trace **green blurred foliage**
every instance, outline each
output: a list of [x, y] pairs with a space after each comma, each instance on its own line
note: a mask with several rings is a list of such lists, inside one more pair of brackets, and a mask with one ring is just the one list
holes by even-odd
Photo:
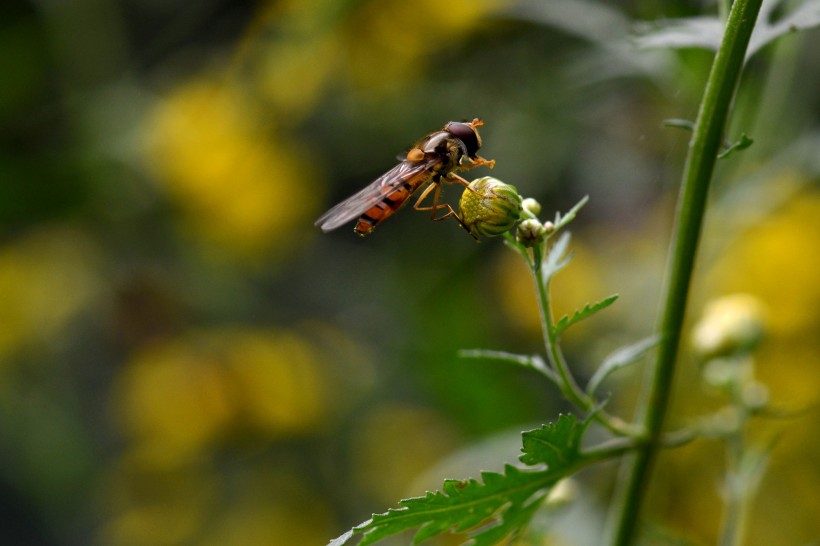
[[[543, 203], [546, 218], [590, 193], [591, 203], [573, 225], [575, 260], [555, 281], [557, 312], [562, 315], [613, 292], [622, 294], [616, 306], [567, 332], [567, 349], [583, 375], [616, 346], [644, 337], [652, 328], [686, 133], [660, 126], [665, 118], [693, 118], [710, 58], [706, 51], [646, 51], [631, 47], [631, 20], [698, 14], [699, 2], [546, 3], [510, 0], [407, 1], [283, 0], [265, 3], [113, 1], [12, 2], [0, 8], [0, 501], [3, 542], [19, 544], [320, 544], [402, 496], [420, 494], [418, 480], [441, 459], [486, 437], [550, 421], [564, 408], [558, 393], [523, 370], [456, 358], [458, 349], [482, 347], [526, 353], [540, 350], [533, 287], [524, 266], [496, 240], [476, 243], [453, 222], [434, 223], [408, 207], [363, 241], [346, 229], [323, 236], [311, 225], [316, 215], [390, 168], [402, 149], [449, 120], [483, 118], [484, 155], [498, 162], [493, 174]], [[768, 46], [748, 67], [729, 135], [750, 134], [756, 144], [720, 165], [694, 306], [726, 292], [751, 292], [768, 304], [771, 333], [760, 351], [760, 374], [781, 406], [798, 411], [816, 403], [820, 286], [817, 281], [818, 215], [818, 35], [809, 31]], [[817, 411], [784, 423], [756, 508], [750, 544], [803, 543], [816, 537], [818, 472]], [[708, 544], [716, 536], [718, 499], [714, 444], [700, 442], [667, 456], [657, 480], [652, 515], [676, 531]], [[715, 404], [698, 391], [694, 370], [683, 369], [677, 404], [680, 423]], [[638, 375], [624, 374], [612, 384], [614, 403], [630, 413]], [[606, 474], [583, 487], [605, 492], [613, 477]], [[425, 476], [425, 487], [445, 476]], [[601, 519], [600, 506], [586, 516]]]

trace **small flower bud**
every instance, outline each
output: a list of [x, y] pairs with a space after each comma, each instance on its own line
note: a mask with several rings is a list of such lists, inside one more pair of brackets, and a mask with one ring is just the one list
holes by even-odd
[[721, 434], [725, 434], [737, 431], [741, 421], [739, 412], [737, 407], [731, 406], [726, 406], [713, 415], [711, 421], [711, 429], [716, 433]]
[[749, 353], [762, 339], [764, 332], [764, 311], [762, 303], [756, 298], [747, 294], [736, 294], [723, 297], [710, 303], [705, 309], [703, 316], [694, 328], [692, 341], [694, 348], [704, 359]]
[[471, 182], [468, 189], [463, 192], [459, 205], [461, 222], [470, 234], [477, 239], [481, 236], [488, 237], [498, 236], [511, 229], [521, 217], [522, 209], [522, 199], [514, 186], [502, 182], [492, 177], [482, 177]]
[[532, 198], [527, 198], [523, 200], [522, 205], [523, 209], [531, 214], [536, 217], [540, 214], [541, 210], [541, 206], [539, 202]]
[[523, 244], [531, 246], [542, 240], [546, 232], [545, 227], [538, 219], [525, 219], [519, 225], [516, 234], [517, 240]]
[[730, 389], [737, 379], [736, 366], [732, 360], [721, 358], [713, 358], [706, 363], [701, 372], [702, 377], [706, 384], [712, 387], [723, 389]]

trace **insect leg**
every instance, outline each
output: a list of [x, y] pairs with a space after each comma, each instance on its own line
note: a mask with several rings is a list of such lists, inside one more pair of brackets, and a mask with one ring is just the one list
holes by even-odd
[[476, 156], [475, 159], [470, 159], [470, 163], [465, 163], [459, 166], [459, 168], [464, 169], [470, 169], [481, 166], [486, 166], [490, 168], [494, 168], [495, 160], [488, 160], [480, 156]]
[[460, 184], [471, 191], [473, 191], [472, 188], [469, 188], [469, 182], [465, 179], [454, 172], [451, 172], [444, 178], [447, 182]]
[[[463, 164], [458, 167], [461, 169], [466, 170], [481, 166], [486, 166], [493, 168], [496, 160], [487, 160], [479, 156], [477, 156], [475, 160], [471, 160], [471, 163]], [[469, 182], [465, 179], [454, 172], [451, 172], [444, 177], [447, 182], [460, 184], [470, 191], [474, 191], [469, 186]]]
[[439, 183], [433, 182], [425, 188], [421, 194], [414, 205], [414, 210], [424, 211], [433, 209], [435, 207], [422, 207], [420, 206], [422, 202], [430, 193], [434, 188], [439, 186]]
[[[460, 224], [462, 222], [456, 213], [448, 203], [439, 203], [439, 201], [441, 190], [441, 184], [438, 182], [434, 182], [427, 187], [422, 193], [414, 206], [414, 210], [425, 211], [432, 211], [431, 220], [436, 221], [440, 221], [451, 216], [455, 217]], [[421, 206], [422, 201], [435, 189], [433, 196], [433, 204], [430, 206]], [[437, 218], [436, 216], [436, 212], [443, 209], [447, 210], [446, 214]]]

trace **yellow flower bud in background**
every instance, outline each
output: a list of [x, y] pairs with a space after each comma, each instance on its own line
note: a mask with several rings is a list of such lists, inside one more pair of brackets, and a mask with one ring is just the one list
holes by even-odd
[[546, 503], [549, 506], [555, 507], [564, 505], [573, 501], [579, 496], [580, 488], [577, 482], [571, 478], [566, 478], [557, 482], [555, 486], [550, 491], [547, 498]]
[[522, 212], [522, 199], [515, 187], [492, 177], [482, 177], [471, 182], [468, 189], [463, 192], [459, 205], [460, 217], [463, 225], [474, 238], [499, 236], [509, 230], [520, 220]]
[[695, 351], [706, 360], [722, 356], [738, 355], [750, 352], [761, 340], [765, 331], [763, 305], [756, 297], [746, 294], [734, 294], [717, 299], [706, 306], [703, 316], [694, 328], [692, 342]]

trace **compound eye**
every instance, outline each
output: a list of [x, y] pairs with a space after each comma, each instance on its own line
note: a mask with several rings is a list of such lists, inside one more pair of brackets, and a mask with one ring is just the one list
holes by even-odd
[[443, 129], [463, 142], [467, 151], [469, 157], [474, 158], [481, 145], [477, 131], [470, 125], [466, 123], [456, 122], [449, 122]]

